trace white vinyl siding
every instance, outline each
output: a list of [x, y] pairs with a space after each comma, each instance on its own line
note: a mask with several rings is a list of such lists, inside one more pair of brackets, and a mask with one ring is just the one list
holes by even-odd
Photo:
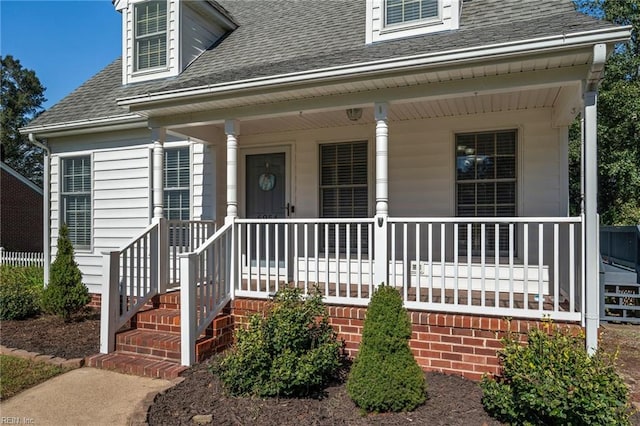
[[149, 1], [135, 5], [135, 43], [136, 71], [164, 67], [167, 65], [167, 4], [166, 0], [159, 1]]
[[189, 147], [188, 147], [170, 148], [165, 150], [164, 161], [164, 205], [165, 217], [170, 220], [190, 220], [190, 160]]
[[85, 156], [64, 158], [62, 162], [62, 184], [61, 193], [63, 209], [63, 222], [67, 224], [69, 232], [69, 237], [71, 241], [76, 248], [89, 248], [91, 245], [91, 218], [92, 214], [91, 209], [91, 156]]
[[385, 26], [429, 19], [438, 18], [438, 4], [439, 0], [386, 0], [385, 5]]

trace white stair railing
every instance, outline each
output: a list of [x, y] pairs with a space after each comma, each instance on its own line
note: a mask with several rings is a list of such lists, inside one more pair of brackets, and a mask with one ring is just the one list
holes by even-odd
[[194, 252], [184, 253], [180, 255], [181, 349], [181, 363], [186, 366], [192, 365], [196, 360], [196, 341], [214, 319], [232, 298], [232, 281], [234, 277], [233, 245], [234, 223], [228, 223], [221, 228]]
[[101, 303], [100, 353], [109, 353], [115, 350], [115, 333], [138, 312], [140, 308], [159, 292], [162, 283], [166, 281], [167, 248], [166, 239], [166, 219], [159, 219], [150, 225], [139, 235], [122, 248], [118, 250], [103, 252], [103, 266], [104, 282]]

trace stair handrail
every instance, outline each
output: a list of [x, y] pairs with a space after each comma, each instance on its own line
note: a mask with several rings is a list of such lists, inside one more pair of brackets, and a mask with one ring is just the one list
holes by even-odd
[[100, 352], [105, 354], [115, 351], [115, 334], [124, 325], [154, 296], [158, 293], [162, 279], [166, 269], [160, 259], [166, 250], [164, 246], [166, 242], [166, 219], [162, 218], [155, 220], [142, 231], [119, 249], [102, 252], [103, 258], [103, 289], [101, 299]]
[[181, 364], [187, 366], [191, 365], [196, 361], [195, 344], [199, 336], [222, 310], [232, 298], [234, 274], [234, 233], [235, 227], [233, 222], [229, 222], [219, 229], [199, 247], [195, 251], [180, 254], [181, 350]]

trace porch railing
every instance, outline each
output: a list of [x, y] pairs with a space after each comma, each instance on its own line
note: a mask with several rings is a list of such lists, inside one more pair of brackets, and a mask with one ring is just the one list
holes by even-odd
[[236, 230], [238, 273], [235, 295], [247, 297], [267, 297], [286, 285], [299, 286], [306, 294], [317, 288], [321, 290], [327, 303], [366, 305], [374, 284], [373, 255], [374, 251], [373, 218], [344, 219], [315, 219], [236, 219]]
[[[388, 244], [385, 258], [388, 283], [401, 291], [407, 307], [419, 310], [513, 316], [538, 319], [547, 315], [558, 320], [581, 321], [584, 290], [582, 255], [583, 245], [581, 217], [501, 218], [458, 218], [389, 218], [385, 225]], [[378, 232], [372, 218], [357, 219], [236, 219], [236, 258], [238, 274], [235, 291], [236, 296], [267, 298], [284, 285], [297, 286], [307, 293], [318, 287], [328, 304], [366, 305], [373, 290], [376, 264], [375, 253], [386, 253], [375, 247], [374, 232]]]
[[103, 253], [103, 266], [104, 282], [101, 305], [100, 353], [108, 353], [115, 350], [115, 335], [118, 330], [129, 321], [138, 310], [154, 296], [158, 294], [161, 284], [159, 261], [161, 257], [163, 228], [167, 225], [164, 219], [151, 224], [138, 236], [121, 249]]
[[406, 307], [414, 309], [537, 318], [547, 315], [559, 320], [581, 320], [583, 287], [582, 270], [582, 241], [581, 218], [389, 218], [390, 259], [389, 282], [402, 290]]
[[191, 365], [195, 360], [195, 349], [197, 339], [231, 299], [232, 295], [233, 265], [233, 235], [234, 229], [232, 224], [228, 224], [222, 227], [209, 238], [194, 252], [180, 254], [180, 289], [181, 317], [181, 361], [183, 365]]
[[213, 221], [201, 220], [184, 221], [178, 220], [167, 220], [167, 237], [169, 254], [168, 265], [168, 288], [177, 287], [180, 282], [180, 262], [179, 258], [180, 254], [194, 251], [216, 232], [216, 223]]

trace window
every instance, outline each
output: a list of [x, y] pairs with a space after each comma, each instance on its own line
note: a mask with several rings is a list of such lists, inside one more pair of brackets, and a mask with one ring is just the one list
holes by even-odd
[[[457, 215], [464, 217], [516, 217], [516, 163], [516, 148], [517, 132], [513, 130], [505, 131], [456, 135], [456, 171]], [[473, 253], [479, 252], [481, 241], [481, 225], [474, 225], [472, 229]], [[508, 251], [508, 225], [501, 225], [499, 229], [500, 233], [500, 251]], [[495, 228], [487, 226], [485, 236], [487, 243], [486, 248], [490, 251], [495, 250]], [[460, 235], [461, 247], [466, 247], [467, 236], [466, 229], [461, 229]]]
[[140, 3], [135, 5], [135, 48], [136, 62], [135, 67], [136, 71], [162, 67], [167, 66], [167, 2], [165, 1], [151, 1]]
[[[368, 216], [368, 170], [367, 141], [330, 144], [320, 145], [320, 212], [322, 218], [355, 218]], [[339, 240], [342, 252], [346, 249], [346, 226], [341, 224]], [[354, 249], [356, 248], [357, 230], [353, 225], [351, 229], [350, 241]], [[331, 227], [329, 236], [330, 246], [335, 246], [335, 229]], [[367, 240], [366, 229], [363, 229], [363, 249], [367, 247]]]
[[385, 7], [385, 26], [410, 22], [434, 18], [438, 18], [439, 13], [438, 6], [438, 0], [386, 0]]
[[89, 248], [91, 244], [91, 161], [90, 156], [82, 156], [62, 159], [62, 180], [61, 197], [63, 212], [63, 221], [67, 224], [69, 232], [69, 237], [73, 245], [79, 248]]
[[165, 217], [170, 220], [190, 220], [190, 170], [189, 147], [181, 147], [166, 149], [164, 155], [164, 209]]

